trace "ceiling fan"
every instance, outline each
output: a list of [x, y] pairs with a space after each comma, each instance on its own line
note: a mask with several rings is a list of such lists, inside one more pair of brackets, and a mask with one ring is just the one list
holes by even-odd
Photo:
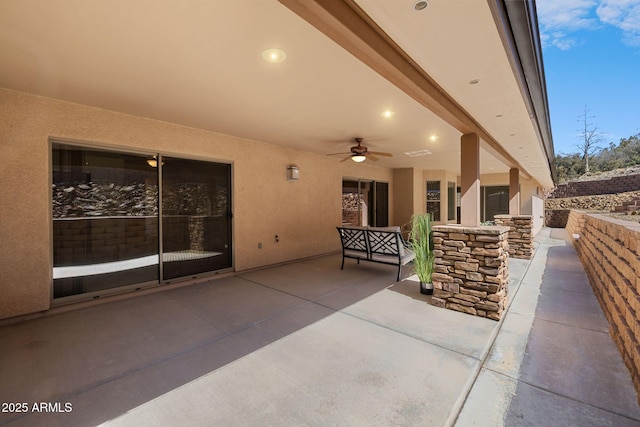
[[368, 158], [373, 161], [377, 161], [380, 159], [376, 156], [381, 156], [392, 157], [392, 153], [369, 151], [367, 147], [361, 144], [364, 138], [354, 138], [354, 140], [358, 145], [350, 147], [350, 152], [327, 154], [330, 155], [340, 155], [349, 154], [341, 162], [351, 159], [355, 162], [362, 162]]

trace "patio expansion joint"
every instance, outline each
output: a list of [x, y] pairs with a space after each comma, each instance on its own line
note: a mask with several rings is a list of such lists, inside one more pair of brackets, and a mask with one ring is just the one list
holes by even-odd
[[361, 317], [352, 313], [344, 312], [343, 310], [339, 310], [340, 313], [353, 318], [367, 323], [390, 331], [435, 347], [439, 348], [448, 352], [457, 354], [467, 358], [472, 359], [476, 361], [481, 361], [481, 357], [477, 357], [463, 352], [461, 351], [449, 348], [435, 342], [432, 342], [428, 340], [418, 336], [402, 331], [393, 328], [379, 323], [367, 318]]
[[640, 418], [635, 418], [626, 414], [622, 413], [593, 404], [580, 399], [575, 398], [570, 396], [539, 385], [528, 381], [523, 380], [519, 378], [513, 378], [513, 376], [507, 374], [490, 368], [483, 368], [483, 369], [516, 381], [536, 389], [553, 395], [559, 397], [566, 399], [603, 411], [634, 421], [640, 421]]
[[[199, 342], [183, 350], [152, 361], [142, 366], [127, 370], [100, 381], [95, 382], [67, 393], [52, 397], [52, 401], [68, 401], [78, 396], [119, 380], [170, 361], [188, 354], [242, 332], [246, 331], [259, 325], [287, 314], [309, 304], [314, 302], [297, 296], [304, 301], [277, 313], [254, 322], [248, 323], [238, 328], [229, 331], [220, 335]], [[26, 416], [30, 415], [30, 413], [24, 413], [19, 416], [8, 419], [7, 423], [13, 422]], [[240, 359], [246, 355], [239, 357]], [[0, 425], [4, 425], [3, 421]], [[330, 309], [335, 312], [335, 309]], [[234, 362], [231, 361], [226, 364]]]
[[[263, 283], [248, 279], [242, 278], [244, 280], [285, 294], [291, 296], [302, 299], [310, 303], [332, 310], [335, 313], [340, 313], [355, 319], [393, 332], [405, 336], [456, 354], [479, 361], [480, 358], [452, 349], [448, 348], [437, 343], [426, 340], [418, 336], [402, 331], [390, 327], [366, 318], [357, 315], [352, 313], [346, 312], [342, 309], [336, 309], [327, 305], [323, 304], [316, 299], [309, 299], [284, 291], [277, 289]], [[322, 296], [321, 299], [342, 291], [344, 289], [338, 289]]]
[[505, 319], [510, 312], [511, 305], [517, 296], [522, 286], [523, 282], [525, 282], [536, 255], [542, 245], [534, 245], [532, 256], [519, 281], [520, 285], [516, 289], [514, 293], [509, 299], [507, 306], [505, 308], [505, 315], [502, 316], [492, 334], [480, 357], [480, 362], [472, 373], [466, 385], [452, 409], [446, 425], [451, 426], [455, 425], [472, 390], [477, 381], [482, 369], [495, 371], [485, 367], [498, 336], [502, 329]]
[[610, 335], [608, 330], [606, 331], [585, 327], [575, 325], [558, 321], [547, 319], [539, 316], [535, 316], [535, 319], [541, 321], [552, 324], [571, 328], [581, 330], [597, 333], [608, 335]]
[[[334, 312], [342, 311], [342, 309], [337, 309], [328, 305], [318, 302], [322, 299], [327, 297], [338, 293], [344, 291], [344, 288], [337, 289], [314, 299], [306, 298], [296, 294], [282, 290], [261, 282], [249, 279], [245, 277], [239, 276], [235, 276], [248, 282], [258, 285], [277, 292], [300, 299], [306, 302], [300, 305], [300, 306], [307, 303], [311, 303], [316, 305], [330, 310]], [[388, 285], [387, 288], [390, 286], [392, 285]]]

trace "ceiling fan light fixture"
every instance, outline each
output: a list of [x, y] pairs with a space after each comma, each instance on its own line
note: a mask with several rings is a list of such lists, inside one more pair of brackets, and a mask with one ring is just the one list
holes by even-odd
[[354, 155], [353, 154], [351, 158], [354, 162], [359, 163], [363, 162], [366, 160], [366, 156], [357, 154]]

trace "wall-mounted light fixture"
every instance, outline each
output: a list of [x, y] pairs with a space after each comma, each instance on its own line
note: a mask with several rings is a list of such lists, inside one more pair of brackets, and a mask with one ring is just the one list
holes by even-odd
[[288, 181], [295, 181], [299, 180], [299, 168], [295, 165], [288, 165], [287, 168], [286, 176]]

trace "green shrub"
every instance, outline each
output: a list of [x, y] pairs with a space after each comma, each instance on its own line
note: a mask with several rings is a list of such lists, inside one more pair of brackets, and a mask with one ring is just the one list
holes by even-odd
[[409, 242], [411, 247], [415, 254], [414, 265], [414, 271], [420, 281], [426, 283], [432, 283], [432, 274], [434, 270], [434, 260], [431, 221], [431, 214], [417, 214], [412, 216], [411, 221], [412, 227], [409, 236]]

